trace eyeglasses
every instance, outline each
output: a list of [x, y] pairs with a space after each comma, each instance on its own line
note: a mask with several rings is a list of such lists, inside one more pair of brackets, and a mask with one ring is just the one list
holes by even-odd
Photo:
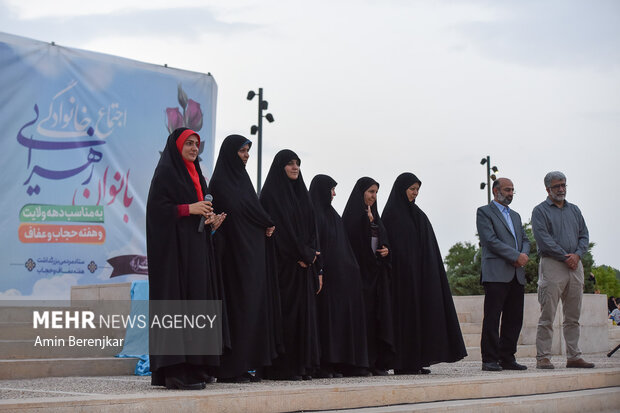
[[553, 190], [557, 190], [561, 188], [564, 189], [568, 188], [567, 187], [567, 184], [563, 183], [562, 184], [558, 184], [548, 187]]

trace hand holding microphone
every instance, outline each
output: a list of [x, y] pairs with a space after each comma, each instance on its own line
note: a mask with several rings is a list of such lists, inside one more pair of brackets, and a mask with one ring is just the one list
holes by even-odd
[[[204, 232], [204, 228], [206, 219], [206, 217], [204, 213], [202, 213], [202, 216], [199, 224], [198, 231], [199, 232]], [[203, 204], [205, 203], [201, 203], [204, 208], [206, 208], [206, 212], [207, 214], [211, 213], [212, 215], [213, 208], [209, 205]], [[211, 203], [213, 200], [213, 196], [210, 194], [206, 194], [204, 197], [204, 201], [207, 202]]]

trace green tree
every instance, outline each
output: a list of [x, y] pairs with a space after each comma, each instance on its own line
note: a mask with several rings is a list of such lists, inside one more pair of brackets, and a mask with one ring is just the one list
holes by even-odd
[[603, 265], [592, 268], [592, 272], [595, 276], [596, 282], [596, 288], [600, 290], [601, 294], [605, 294], [609, 297], [613, 296], [618, 298], [620, 295], [620, 282], [616, 276], [617, 270], [612, 267]]
[[484, 294], [484, 290], [480, 282], [481, 260], [480, 254], [480, 249], [470, 242], [459, 242], [451, 247], [444, 261], [446, 265], [449, 284], [453, 295], [480, 295]]

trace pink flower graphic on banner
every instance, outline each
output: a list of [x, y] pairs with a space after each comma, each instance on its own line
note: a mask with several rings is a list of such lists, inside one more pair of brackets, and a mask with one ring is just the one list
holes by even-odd
[[166, 112], [168, 123], [168, 129], [170, 133], [176, 129], [185, 125], [183, 117], [178, 108], [166, 108]]
[[199, 103], [189, 98], [185, 115], [185, 126], [195, 131], [199, 131], [202, 127], [203, 119], [203, 115]]
[[200, 104], [192, 99], [188, 99], [187, 95], [179, 83], [177, 97], [178, 101], [182, 108], [182, 114], [178, 107], [170, 108], [166, 108], [167, 124], [167, 128], [170, 134], [171, 132], [180, 127], [187, 127], [197, 132], [202, 128], [203, 122], [203, 115]]

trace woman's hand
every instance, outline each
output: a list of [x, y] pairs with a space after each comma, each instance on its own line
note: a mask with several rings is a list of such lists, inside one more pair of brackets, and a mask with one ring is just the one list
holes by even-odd
[[318, 252], [317, 250], [315, 253], [315, 256], [311, 264], [308, 264], [301, 260], [296, 262], [303, 268], [307, 268], [315, 262], [317, 258], [320, 254], [319, 250]]
[[314, 263], [319, 255], [320, 255], [320, 251], [316, 251], [315, 256], [312, 262], [313, 265]]
[[388, 248], [384, 245], [379, 250], [378, 248], [376, 252], [380, 254], [381, 257], [386, 257], [389, 253], [389, 252]]
[[211, 201], [199, 201], [189, 205], [189, 211], [190, 215], [201, 215], [208, 219], [210, 215], [213, 215], [213, 210]]
[[371, 207], [369, 206], [367, 206], [367, 214], [370, 222], [372, 223], [374, 220], [373, 213], [372, 215]]
[[271, 237], [273, 234], [275, 230], [275, 226], [270, 227], [266, 228], [265, 233], [266, 237]]
[[218, 229], [225, 219], [227, 215], [226, 213], [221, 213], [217, 215], [212, 215], [212, 222], [208, 222], [211, 226], [212, 231], [216, 231]]

